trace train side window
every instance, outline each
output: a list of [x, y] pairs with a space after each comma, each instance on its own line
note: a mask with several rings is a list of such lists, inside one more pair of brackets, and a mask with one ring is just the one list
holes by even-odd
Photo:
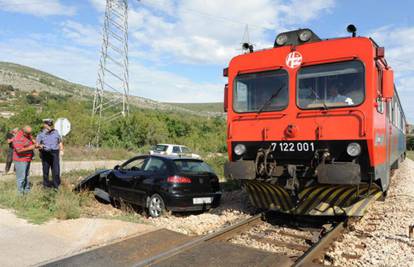
[[381, 113], [382, 115], [384, 112], [384, 101], [383, 101], [381, 96], [382, 80], [382, 73], [381, 69], [380, 69], [377, 64], [377, 75], [378, 79], [377, 80], [377, 94], [378, 96], [376, 100], [377, 104], [377, 112]]
[[381, 113], [382, 115], [384, 112], [384, 100], [383, 102], [381, 97], [378, 97], [376, 101], [377, 101], [377, 112]]
[[392, 122], [392, 114], [391, 116], [392, 112], [392, 108], [391, 101], [387, 101], [389, 102], [386, 102], [387, 114], [388, 121]]
[[395, 99], [393, 99], [391, 103], [391, 121], [394, 126], [395, 124]]

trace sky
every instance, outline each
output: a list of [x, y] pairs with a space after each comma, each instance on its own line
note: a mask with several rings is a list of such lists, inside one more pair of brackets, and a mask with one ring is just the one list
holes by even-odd
[[[223, 88], [226, 81], [222, 76], [222, 70], [233, 56], [241, 53], [241, 45], [247, 24], [249, 29], [249, 39], [257, 49], [271, 47], [277, 34], [283, 31], [301, 28], [310, 28], [322, 38], [329, 38], [347, 36], [346, 26], [351, 23], [358, 27], [358, 35], [373, 37], [379, 45], [385, 46], [387, 59], [395, 71], [396, 82], [406, 115], [412, 124], [414, 120], [414, 90], [414, 21], [413, 17], [414, 1], [408, 0], [381, 1], [367, 0], [220, 0], [129, 0], [130, 94], [167, 102], [222, 102]], [[94, 87], [96, 82], [101, 43], [101, 37], [105, 0], [0, 0], [0, 61], [7, 61], [34, 67], [71, 81]]]

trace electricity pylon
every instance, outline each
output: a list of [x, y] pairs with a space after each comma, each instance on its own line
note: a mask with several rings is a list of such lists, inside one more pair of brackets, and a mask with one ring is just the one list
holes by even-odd
[[96, 136], [93, 144], [99, 146], [101, 130], [101, 126], [122, 116], [127, 116], [129, 112], [129, 105], [128, 100], [129, 96], [128, 43], [128, 0], [106, 0], [106, 7], [102, 35], [103, 35], [96, 88], [93, 104], [92, 115], [94, 119], [93, 126], [96, 131]]

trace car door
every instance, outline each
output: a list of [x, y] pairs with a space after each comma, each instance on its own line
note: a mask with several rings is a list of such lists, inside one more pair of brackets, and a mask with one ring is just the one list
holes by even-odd
[[142, 179], [144, 179], [144, 168], [150, 156], [139, 156], [128, 161], [123, 164], [113, 172], [113, 174], [110, 178], [109, 184], [112, 195], [125, 201], [140, 205], [142, 202], [144, 192], [139, 190], [138, 184], [140, 184]]
[[143, 182], [139, 186], [139, 190], [145, 191], [149, 197], [152, 193], [160, 193], [160, 184], [165, 180], [168, 175], [168, 166], [164, 158], [157, 157], [150, 157], [150, 158], [144, 168], [144, 179], [140, 180]]
[[172, 155], [180, 155], [181, 154], [181, 150], [179, 146], [173, 146], [172, 151]]

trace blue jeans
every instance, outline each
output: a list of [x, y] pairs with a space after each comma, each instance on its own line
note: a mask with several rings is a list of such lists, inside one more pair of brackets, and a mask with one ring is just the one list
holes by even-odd
[[26, 162], [14, 161], [15, 168], [16, 168], [17, 188], [20, 194], [21, 193], [27, 193], [30, 191], [29, 178], [30, 162]]

